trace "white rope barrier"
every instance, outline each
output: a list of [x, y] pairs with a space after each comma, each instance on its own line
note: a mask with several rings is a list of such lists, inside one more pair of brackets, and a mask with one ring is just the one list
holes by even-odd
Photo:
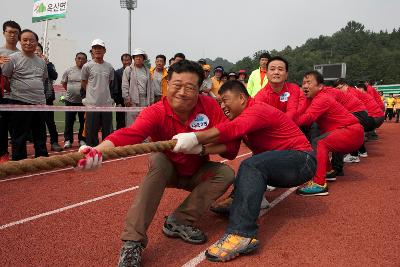
[[83, 106], [60, 106], [38, 105], [30, 105], [0, 104], [0, 111], [67, 111], [90, 112], [134, 112], [138, 113], [142, 111], [145, 107], [105, 107]]

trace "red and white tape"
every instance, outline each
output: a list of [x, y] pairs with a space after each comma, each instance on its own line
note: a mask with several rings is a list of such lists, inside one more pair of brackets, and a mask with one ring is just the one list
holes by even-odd
[[133, 112], [138, 113], [144, 109], [144, 107], [104, 107], [82, 106], [60, 106], [38, 105], [28, 105], [0, 104], [0, 111], [68, 111], [91, 112]]

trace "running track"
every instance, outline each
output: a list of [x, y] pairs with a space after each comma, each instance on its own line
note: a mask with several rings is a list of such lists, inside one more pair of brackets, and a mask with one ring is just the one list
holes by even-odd
[[[346, 175], [330, 185], [330, 195], [326, 197], [299, 197], [283, 188], [267, 193], [267, 198], [276, 205], [259, 219], [261, 248], [255, 253], [235, 259], [224, 266], [400, 266], [400, 187], [397, 181], [400, 177], [400, 124], [388, 123], [379, 130], [380, 140], [366, 143], [369, 156], [360, 163], [346, 166]], [[118, 237], [122, 229], [126, 212], [147, 169], [147, 155], [106, 163], [98, 171], [80, 172], [69, 170], [0, 181], [0, 266], [116, 266], [121, 242]], [[208, 235], [209, 241], [203, 245], [190, 245], [179, 240], [166, 238], [161, 232], [164, 216], [170, 213], [179, 202], [183, 200], [187, 193], [174, 189], [167, 189], [155, 218], [149, 230], [150, 243], [143, 254], [143, 266], [220, 266], [224, 265], [205, 261], [202, 252], [222, 235], [227, 222], [226, 218], [207, 212], [197, 225]], [[248, 149], [242, 147], [241, 157], [227, 163], [237, 170], [241, 160], [249, 156]]]

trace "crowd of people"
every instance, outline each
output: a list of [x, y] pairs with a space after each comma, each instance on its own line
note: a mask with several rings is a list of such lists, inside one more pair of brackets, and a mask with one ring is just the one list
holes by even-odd
[[[265, 192], [268, 186], [285, 188], [298, 186], [297, 194], [304, 196], [325, 196], [329, 194], [328, 182], [344, 175], [344, 162], [360, 162], [360, 157], [368, 157], [364, 141], [377, 139], [375, 130], [381, 126], [387, 117], [391, 120], [395, 109], [399, 112], [399, 102], [391, 96], [383, 101], [380, 94], [367, 81], [351, 87], [345, 79], [338, 79], [333, 86], [325, 85], [323, 76], [317, 71], [305, 71], [301, 86], [288, 81], [289, 63], [285, 58], [264, 53], [259, 56], [260, 67], [248, 76], [245, 70], [225, 74], [223, 66], [216, 66], [210, 78], [211, 66], [204, 60], [195, 61], [186, 60], [185, 55], [179, 52], [171, 59], [167, 71], [165, 55], [158, 55], [151, 69], [143, 63], [149, 58], [143, 49], [135, 49], [132, 54], [122, 54], [121, 59], [122, 67], [116, 71], [104, 58], [106, 46], [102, 40], [96, 38], [91, 44], [91, 60], [82, 52], [77, 53], [75, 59], [76, 64], [64, 72], [61, 82], [66, 91], [65, 105], [104, 107], [114, 105], [125, 107], [144, 107], [140, 113], [117, 113], [117, 130], [113, 130], [111, 112], [78, 112], [80, 126], [78, 141], [85, 158], [78, 162], [78, 168], [90, 169], [102, 164], [102, 149], [139, 143], [149, 140], [156, 141], [175, 139], [177, 143], [172, 151], [152, 153], [149, 160], [149, 169], [127, 214], [125, 226], [121, 236], [123, 243], [118, 266], [140, 266], [142, 252], [148, 243], [147, 230], [156, 212], [165, 188], [170, 187], [187, 190], [191, 193], [165, 220], [162, 230], [167, 237], [177, 237], [193, 244], [203, 244], [208, 238], [195, 224], [207, 209], [220, 213], [229, 214], [229, 222], [224, 236], [206, 250], [206, 258], [211, 261], [227, 261], [256, 249], [259, 245], [256, 222], [261, 208], [266, 208]], [[7, 44], [0, 50], [3, 78], [11, 85], [2, 98], [2, 103], [23, 104], [53, 104], [54, 96], [46, 91], [56, 77], [55, 67], [41, 53], [37, 53], [38, 36], [30, 30], [21, 30], [18, 24], [9, 21], [2, 26]], [[1, 112], [2, 145], [9, 128], [11, 135], [13, 160], [26, 159], [26, 141], [31, 131], [35, 147], [35, 156], [48, 156], [46, 145], [46, 124], [50, 131], [55, 116], [47, 112]], [[241, 142], [245, 143], [254, 154], [242, 162], [237, 173], [226, 164], [210, 161], [209, 155], [218, 154], [227, 159], [233, 159], [237, 156]], [[66, 112], [65, 137], [64, 149], [70, 148], [74, 141], [73, 128], [76, 112]], [[226, 199], [218, 200], [233, 184], [233, 190]], [[50, 132], [52, 146], [59, 142]], [[98, 131], [102, 131], [102, 143], [98, 137]], [[21, 52], [15, 47], [20, 40]], [[8, 151], [2, 146], [2, 156]]]

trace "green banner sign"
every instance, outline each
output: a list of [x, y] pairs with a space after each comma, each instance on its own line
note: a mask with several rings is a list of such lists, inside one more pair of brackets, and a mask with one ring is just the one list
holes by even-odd
[[66, 17], [67, 5], [67, 0], [33, 0], [34, 4], [33, 5], [33, 11], [32, 22], [38, 22], [48, 20], [61, 18], [65, 18]]

